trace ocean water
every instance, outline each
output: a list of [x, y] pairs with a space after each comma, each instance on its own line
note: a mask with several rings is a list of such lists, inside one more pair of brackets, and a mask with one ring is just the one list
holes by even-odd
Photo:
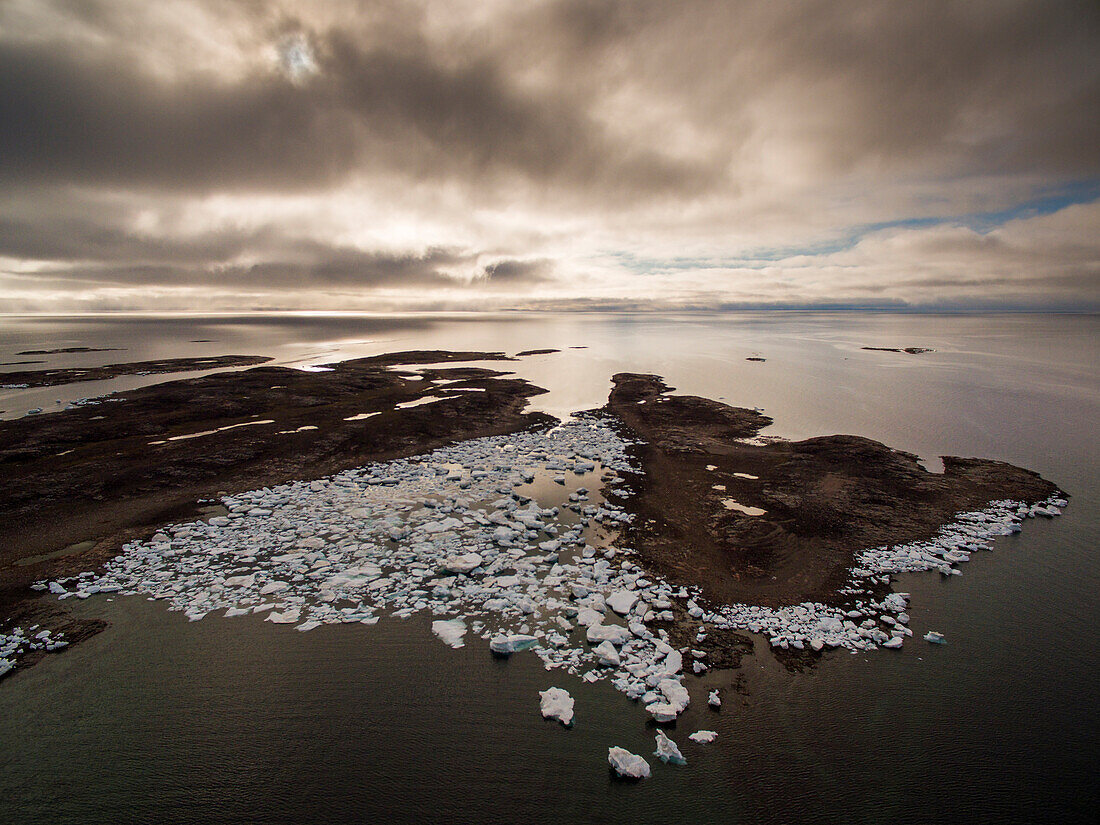
[[[72, 607], [109, 618], [111, 627], [95, 638], [0, 682], [0, 820], [24, 822], [806, 822], [1092, 822], [1098, 808], [1096, 770], [1100, 746], [1100, 559], [1100, 461], [1100, 318], [1091, 316], [756, 313], [706, 315], [536, 314], [421, 316], [356, 315], [0, 317], [0, 361], [47, 359], [26, 369], [227, 353], [267, 355], [296, 367], [401, 349], [523, 350], [559, 347], [563, 352], [485, 365], [515, 372], [550, 390], [531, 404], [558, 415], [603, 404], [615, 371], [657, 372], [680, 391], [763, 409], [776, 423], [764, 433], [791, 438], [854, 432], [915, 453], [935, 472], [944, 454], [993, 457], [1037, 470], [1072, 494], [1061, 518], [1029, 521], [1020, 535], [997, 539], [995, 552], [976, 554], [959, 577], [901, 576], [894, 588], [912, 593], [913, 639], [900, 651], [828, 654], [813, 670], [790, 674], [769, 656], [762, 641], [743, 667], [743, 693], [732, 691], [730, 672], [688, 678], [693, 704], [670, 732], [689, 760], [682, 768], [654, 764], [653, 779], [628, 785], [609, 777], [605, 749], [616, 744], [649, 757], [654, 739], [645, 711], [605, 683], [587, 685], [524, 654], [496, 661], [476, 638], [454, 651], [430, 634], [430, 617], [384, 620], [375, 626], [325, 626], [305, 635], [250, 618], [196, 622], [139, 598], [94, 598]], [[136, 377], [37, 390], [0, 390], [3, 417], [172, 377]], [[538, 716], [538, 690], [565, 686], [577, 700], [577, 725], [569, 731]], [[122, 347], [126, 351], [19, 357], [17, 351], [67, 346]], [[715, 744], [693, 747], [686, 735], [700, 727], [719, 731]], [[865, 351], [862, 346], [932, 347], [923, 355]], [[726, 698], [720, 714], [705, 707], [705, 692], [717, 686]], [[929, 628], [945, 633], [949, 644], [938, 648], [918, 639]]]

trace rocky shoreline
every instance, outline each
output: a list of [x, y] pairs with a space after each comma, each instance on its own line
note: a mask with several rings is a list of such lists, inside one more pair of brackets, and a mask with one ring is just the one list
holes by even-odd
[[[209, 370], [258, 365], [270, 361], [269, 357], [244, 355], [225, 355], [209, 357], [161, 359], [77, 368], [61, 368], [7, 372], [0, 372], [0, 387], [15, 388], [49, 387], [81, 382], [107, 380], [128, 375], [147, 375]], [[49, 352], [73, 352], [102, 351], [83, 348], [73, 348], [65, 350], [54, 350]]]
[[631, 436], [640, 441], [638, 460], [645, 472], [629, 479], [636, 494], [626, 506], [637, 517], [626, 539], [646, 565], [679, 585], [700, 587], [703, 598], [716, 604], [748, 603], [774, 607], [809, 601], [841, 603], [859, 553], [868, 548], [928, 539], [962, 512], [985, 509], [991, 502], [1007, 499], [1034, 505], [1062, 493], [1036, 473], [1001, 462], [972, 458], [945, 457], [943, 474], [927, 472], [915, 456], [859, 436], [833, 435], [792, 442], [758, 437], [772, 419], [754, 410], [735, 408], [704, 398], [674, 395], [658, 375], [621, 374], [616, 376], [606, 411], [622, 422]]
[[[678, 704], [679, 688], [651, 692], [665, 678], [680, 684], [684, 673], [736, 667], [754, 645], [747, 633], [764, 634], [792, 666], [828, 647], [898, 647], [907, 635], [905, 598], [888, 592], [891, 573], [927, 569], [951, 575], [968, 554], [1030, 515], [1054, 515], [1065, 495], [1034, 473], [999, 462], [946, 457], [944, 474], [926, 472], [913, 456], [856, 436], [831, 436], [796, 442], [759, 438], [768, 416], [699, 397], [675, 396], [657, 375], [617, 374], [607, 406], [555, 431], [553, 418], [523, 410], [539, 388], [496, 371], [460, 366], [463, 361], [507, 360], [503, 353], [400, 352], [306, 371], [264, 366], [128, 391], [105, 415], [88, 408], [0, 424], [0, 465], [10, 481], [0, 508], [0, 634], [24, 627], [13, 656], [20, 667], [63, 645], [25, 635], [42, 626], [73, 644], [103, 628], [101, 621], [72, 619], [60, 602], [118, 589], [147, 593], [142, 567], [168, 575], [156, 591], [196, 617], [221, 607], [238, 616], [265, 605], [272, 615], [304, 624], [377, 618], [376, 610], [431, 610], [476, 615], [476, 632], [516, 649], [532, 646], [550, 664], [594, 678], [613, 676], [619, 689], [650, 704]], [[261, 591], [277, 572], [301, 577], [307, 552], [328, 577], [353, 564], [351, 556], [322, 552], [333, 540], [322, 521], [310, 521], [317, 548], [288, 547], [276, 563], [248, 559], [201, 587], [161, 556], [203, 554], [213, 536], [258, 520], [256, 530], [285, 502], [311, 500], [319, 513], [350, 490], [370, 504], [332, 512], [337, 533], [385, 528], [383, 541], [405, 543], [410, 495], [430, 497], [418, 512], [420, 572], [408, 581], [407, 558], [384, 543], [353, 581], [370, 588], [373, 602], [339, 587]], [[574, 492], [551, 510], [530, 499], [526, 488], [547, 473]], [[605, 503], [589, 504], [590, 492], [568, 479], [599, 472]], [[127, 579], [96, 579], [95, 570], [115, 570], [129, 552]], [[440, 636], [461, 642], [464, 624], [440, 627]], [[624, 671], [625, 663], [659, 677], [652, 685]], [[427, 591], [407, 586], [432, 574], [443, 578]], [[575, 625], [587, 628], [587, 646], [569, 640]], [[222, 594], [231, 578], [256, 587]], [[395, 574], [383, 578], [383, 563], [395, 564]], [[500, 449], [521, 450], [502, 463]], [[470, 583], [452, 604], [453, 588]]]
[[200, 502], [227, 493], [303, 478], [316, 478], [373, 461], [408, 455], [446, 443], [519, 430], [553, 421], [548, 416], [524, 411], [527, 397], [543, 390], [493, 370], [431, 366], [416, 370], [393, 370], [391, 366], [506, 359], [502, 353], [416, 351], [344, 362], [318, 372], [268, 366], [154, 385], [114, 396], [112, 405], [80, 408], [0, 423], [0, 469], [6, 480], [0, 504], [0, 629], [24, 614], [34, 595], [26, 587], [36, 579], [62, 577], [101, 566], [129, 539], [151, 535], [158, 526], [198, 516]]

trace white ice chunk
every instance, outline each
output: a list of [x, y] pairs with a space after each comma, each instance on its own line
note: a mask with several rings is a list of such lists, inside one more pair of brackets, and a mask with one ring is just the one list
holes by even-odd
[[577, 623], [582, 626], [591, 626], [601, 624], [604, 618], [602, 613], [589, 607], [584, 607], [578, 613], [576, 619]]
[[676, 706], [666, 703], [655, 703], [647, 706], [646, 709], [652, 716], [655, 721], [660, 722], [670, 722], [675, 721], [680, 711]]
[[624, 615], [628, 614], [636, 602], [638, 597], [635, 592], [627, 590], [620, 590], [610, 595], [606, 600], [606, 604], [613, 610], [620, 615]]
[[687, 689], [678, 681], [674, 679], [663, 679], [658, 683], [657, 688], [665, 697], [669, 705], [679, 708], [678, 712], [681, 712], [689, 705], [690, 699]]
[[520, 634], [515, 634], [511, 635], [499, 635], [490, 640], [490, 649], [493, 653], [506, 656], [516, 652], [526, 650], [534, 646], [537, 642], [536, 637], [530, 635]]
[[656, 749], [653, 754], [657, 756], [664, 762], [678, 765], [682, 765], [686, 764], [686, 760], [682, 755], [678, 747], [663, 731], [658, 730], [655, 737], [656, 745]]
[[558, 720], [567, 727], [572, 727], [574, 715], [574, 700], [565, 689], [552, 687], [539, 692], [541, 698], [540, 703], [541, 714], [545, 718]]
[[466, 554], [448, 557], [443, 565], [445, 570], [449, 572], [458, 574], [463, 573], [468, 573], [483, 563], [483, 557], [474, 551]]
[[463, 637], [466, 631], [467, 627], [464, 621], [459, 618], [449, 620], [443, 620], [433, 621], [431, 628], [433, 633], [440, 638], [443, 642], [456, 649], [464, 646], [464, 642]]
[[636, 779], [649, 778], [651, 774], [650, 766], [645, 759], [620, 747], [615, 746], [608, 749], [608, 762], [620, 777], [632, 778]]
[[297, 622], [300, 617], [301, 610], [298, 608], [292, 608], [281, 613], [274, 611], [270, 612], [264, 620], [276, 623], [283, 623], [288, 624]]
[[621, 663], [620, 655], [610, 640], [605, 640], [598, 645], [593, 651], [597, 656], [601, 665], [612, 667], [619, 667]]
[[595, 644], [605, 641], [609, 641], [613, 644], [618, 645], [624, 644], [632, 638], [632, 635], [628, 629], [617, 625], [609, 625], [595, 624], [588, 627], [586, 633], [587, 638], [590, 643]]

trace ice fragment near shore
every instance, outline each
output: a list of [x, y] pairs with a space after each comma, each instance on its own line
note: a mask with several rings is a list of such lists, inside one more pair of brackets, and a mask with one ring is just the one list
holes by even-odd
[[586, 637], [590, 643], [595, 644], [605, 641], [608, 641], [616, 645], [622, 645], [629, 641], [632, 635], [628, 629], [617, 625], [592, 624], [587, 628]]
[[447, 558], [443, 566], [446, 571], [453, 573], [468, 573], [482, 564], [484, 558], [478, 553], [473, 552], [462, 555], [454, 556]]
[[280, 613], [272, 610], [264, 620], [269, 621], [274, 623], [285, 624], [295, 623], [299, 620], [301, 612], [300, 608], [293, 608]]
[[658, 730], [655, 737], [656, 745], [656, 749], [653, 754], [666, 763], [680, 765], [686, 764], [686, 760], [682, 755], [677, 745], [662, 731]]
[[606, 603], [612, 610], [621, 615], [625, 615], [629, 613], [637, 601], [638, 597], [635, 592], [627, 590], [620, 590], [612, 594], [606, 599]]
[[939, 644], [946, 644], [946, 640], [943, 634], [933, 631], [928, 631], [923, 638], [930, 643]]
[[46, 628], [35, 632], [39, 625], [33, 625], [27, 630], [17, 626], [5, 632], [0, 632], [0, 677], [14, 669], [16, 665], [16, 657], [31, 651], [43, 650], [51, 652], [66, 647], [69, 643], [63, 639], [63, 634], [59, 632], [54, 634]]
[[467, 629], [465, 622], [461, 619], [454, 619], [450, 620], [441, 620], [433, 621], [431, 628], [433, 633], [440, 638], [443, 642], [456, 649], [463, 647], [465, 643], [463, 639]]
[[608, 749], [608, 761], [619, 777], [638, 779], [648, 778], [652, 775], [648, 762], [640, 756], [633, 754], [621, 747], [613, 746]]
[[504, 656], [510, 655], [513, 653], [529, 649], [535, 646], [538, 641], [536, 637], [524, 634], [515, 634], [511, 635], [502, 635], [492, 638], [490, 642], [490, 649], [493, 653]]
[[620, 656], [614, 645], [609, 640], [605, 640], [598, 645], [593, 651], [597, 656], [601, 665], [612, 667], [619, 667], [621, 663]]
[[705, 730], [701, 730], [689, 735], [689, 739], [699, 744], [708, 744], [714, 741], [718, 735], [715, 731]]
[[557, 719], [567, 727], [572, 727], [574, 716], [574, 700], [565, 689], [552, 687], [540, 692], [540, 709], [543, 717], [549, 719]]
[[687, 708], [690, 701], [689, 695], [687, 689], [680, 682], [673, 679], [662, 679], [658, 685], [658, 690], [665, 696], [668, 703], [681, 711]]

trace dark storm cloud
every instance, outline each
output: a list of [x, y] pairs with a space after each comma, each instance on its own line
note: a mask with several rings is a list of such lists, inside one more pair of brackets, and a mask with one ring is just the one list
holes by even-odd
[[[843, 168], [866, 162], [907, 164], [930, 155], [968, 164], [952, 171], [1048, 169], [1077, 175], [1100, 171], [1100, 57], [1100, 3], [818, 3], [804, 4], [568, 0], [537, 5], [527, 14], [503, 16], [491, 37], [432, 44], [419, 32], [420, 16], [397, 17], [388, 43], [333, 28], [291, 37], [311, 46], [318, 71], [298, 84], [265, 66], [226, 83], [214, 71], [159, 79], [121, 51], [83, 52], [36, 39], [0, 41], [0, 180], [10, 183], [50, 181], [186, 189], [288, 188], [333, 186], [355, 171], [383, 170], [423, 178], [511, 173], [536, 183], [585, 188], [612, 198], [625, 191], [688, 196], [737, 185], [725, 168], [759, 136], [801, 141], [820, 163]], [[625, 140], [635, 114], [670, 101], [677, 116], [702, 134], [694, 154], [671, 156], [660, 131]], [[604, 99], [625, 90], [636, 96], [638, 112], [620, 112], [611, 131], [600, 123]], [[83, 22], [102, 27], [121, 26], [121, 17], [101, 9]], [[518, 80], [533, 68], [545, 75], [537, 89]]]
[[258, 246], [270, 244], [278, 239], [273, 232], [242, 233], [230, 230], [203, 233], [199, 237], [175, 238], [136, 233], [101, 220], [74, 217], [54, 219], [50, 221], [25, 220], [9, 216], [0, 216], [0, 253], [9, 257], [63, 262], [96, 260], [106, 262], [153, 260], [168, 262], [205, 263], [230, 259]]
[[451, 250], [430, 250], [423, 254], [396, 255], [330, 247], [322, 244], [304, 244], [305, 260], [300, 262], [275, 259], [248, 266], [230, 266], [217, 270], [217, 282], [222, 284], [227, 276], [234, 282], [260, 286], [301, 287], [303, 283], [323, 288], [342, 286], [355, 287], [374, 286], [391, 287], [395, 286], [406, 287], [453, 286], [457, 281], [444, 273], [445, 268], [470, 262], [470, 256]]
[[405, 52], [381, 46], [362, 49], [339, 31], [315, 37], [319, 73], [299, 84], [273, 72], [256, 73], [228, 86], [208, 76], [168, 82], [145, 76], [137, 67], [103, 59], [83, 59], [48, 45], [0, 44], [0, 180], [12, 184], [58, 182], [182, 190], [287, 190], [332, 186], [355, 172], [401, 173], [419, 179], [516, 174], [522, 179], [571, 187], [601, 184], [611, 193], [702, 189], [709, 177], [701, 165], [667, 159], [658, 150], [614, 144], [585, 113], [574, 108], [567, 93], [522, 94], [490, 63], [483, 60], [446, 67], [424, 47]]
[[[638, 288], [626, 304], [724, 302], [706, 270], [661, 265], [679, 258], [735, 261], [757, 246], [793, 251], [769, 271], [718, 272], [745, 301], [828, 302], [837, 295], [882, 294], [886, 302], [998, 288], [1003, 277], [1024, 289], [1094, 290], [1097, 255], [1095, 208], [999, 233], [923, 232], [913, 219], [948, 225], [953, 215], [1004, 210], [1100, 176], [1100, 4], [1093, 0], [977, 0], [757, 2], [722, 0], [544, 0], [540, 2], [356, 2], [352, 0], [195, 0], [170, 7], [134, 1], [6, 3], [0, 0], [0, 254], [8, 284], [74, 284], [138, 290], [141, 286], [361, 290], [474, 284], [471, 295], [528, 294], [535, 303], [550, 282], [579, 306]], [[908, 228], [833, 253], [855, 228], [909, 222]], [[622, 265], [631, 259], [656, 262], [644, 273]]]
[[883, 3], [878, 0], [828, 0], [799, 4], [713, 0], [610, 2], [603, 0], [566, 0], [534, 7], [535, 26], [543, 35], [545, 57], [563, 72], [603, 76], [605, 83], [638, 84], [650, 95], [675, 94], [681, 116], [725, 137], [733, 157], [759, 134], [799, 142], [824, 165], [845, 169], [863, 162], [906, 164], [927, 157], [960, 163], [952, 172], [1052, 170], [1076, 177], [1100, 170], [1100, 118], [1100, 4], [1090, 0], [1056, 3], [997, 0], [970, 2]]
[[484, 278], [494, 283], [528, 283], [539, 282], [547, 280], [553, 268], [552, 262], [547, 260], [503, 260], [484, 266]]
[[235, 189], [239, 187], [295, 187], [333, 183], [349, 168], [354, 157], [354, 142], [346, 124], [331, 118], [291, 83], [272, 78], [253, 78], [229, 87], [198, 82], [177, 88], [141, 75], [137, 67], [63, 53], [50, 45], [0, 45], [0, 181], [10, 184], [53, 183], [97, 184], [112, 187], [148, 186], [173, 189]]
[[[299, 236], [268, 226], [249, 231], [230, 226], [180, 236], [138, 231], [130, 227], [134, 216], [127, 212], [96, 214], [95, 204], [78, 202], [74, 210], [84, 215], [62, 215], [53, 220], [24, 220], [0, 213], [0, 254], [10, 257], [46, 261], [72, 266], [73, 278], [114, 284], [167, 283], [179, 285], [246, 283], [288, 286], [350, 284], [372, 286], [454, 284], [455, 280], [442, 272], [443, 268], [474, 267], [478, 255], [453, 249], [433, 248], [420, 253], [399, 254], [373, 251]], [[244, 265], [241, 260], [256, 261]]]
[[[386, 254], [325, 245], [310, 241], [284, 242], [264, 252], [265, 260], [259, 263], [219, 262], [189, 244], [164, 244], [165, 252], [145, 259], [135, 255], [104, 258], [91, 262], [86, 258], [62, 269], [49, 269], [30, 277], [48, 279], [56, 285], [64, 282], [115, 287], [154, 285], [169, 287], [244, 287], [258, 289], [351, 288], [456, 286], [459, 282], [445, 272], [451, 267], [471, 264], [475, 257], [452, 250], [435, 249], [421, 254]], [[232, 248], [246, 249], [249, 243], [243, 239], [231, 244]]]
[[777, 71], [813, 82], [813, 78], [832, 80], [844, 99], [833, 101], [840, 115], [853, 115], [846, 124], [839, 118], [821, 138], [836, 161], [851, 165], [863, 159], [945, 154], [968, 161], [954, 172], [1045, 170], [1076, 176], [1100, 171], [1100, 122], [1092, 113], [1100, 110], [1100, 3], [930, 2], [926, 3], [866, 4], [856, 13], [845, 15], [843, 5], [832, 3], [810, 4], [800, 25], [792, 27], [787, 49], [771, 64]]

